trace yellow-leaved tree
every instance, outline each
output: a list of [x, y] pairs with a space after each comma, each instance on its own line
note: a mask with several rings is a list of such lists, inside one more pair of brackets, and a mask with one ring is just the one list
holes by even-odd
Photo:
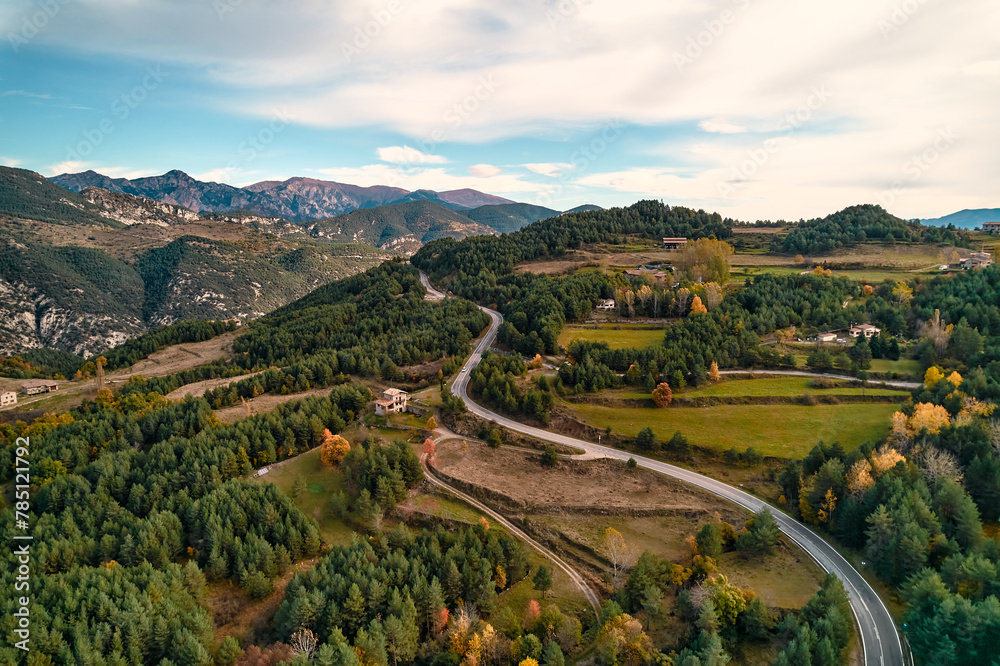
[[944, 373], [938, 366], [931, 366], [926, 371], [924, 379], [924, 387], [931, 390], [940, 380], [944, 378]]
[[717, 361], [713, 360], [710, 367], [708, 374], [708, 379], [714, 383], [720, 381], [720, 376], [719, 369]]
[[690, 313], [691, 315], [698, 314], [704, 314], [708, 312], [700, 297], [696, 295], [692, 298]]
[[912, 432], [919, 433], [924, 430], [931, 434], [936, 434], [940, 432], [941, 428], [949, 424], [950, 420], [947, 410], [942, 406], [929, 403], [920, 403], [915, 406], [913, 417], [912, 415], [909, 420], [909, 427]]
[[880, 476], [900, 462], [905, 460], [904, 456], [899, 453], [896, 449], [888, 446], [883, 446], [871, 455], [871, 460], [872, 468], [877, 476]]
[[863, 495], [867, 490], [873, 486], [875, 482], [871, 475], [872, 467], [871, 463], [866, 459], [862, 459], [853, 464], [846, 476], [847, 488], [851, 495], [857, 498]]

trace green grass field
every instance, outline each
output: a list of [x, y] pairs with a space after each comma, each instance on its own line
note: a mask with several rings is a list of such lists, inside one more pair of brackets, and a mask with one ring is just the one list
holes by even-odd
[[566, 326], [559, 335], [558, 343], [567, 348], [572, 341], [579, 340], [590, 342], [607, 342], [610, 348], [614, 349], [631, 348], [643, 348], [654, 344], [661, 343], [664, 337], [664, 328], [653, 329], [622, 325], [621, 330], [616, 330], [613, 325], [604, 325], [597, 329], [575, 326]]
[[[870, 387], [864, 390], [860, 387], [848, 387], [827, 389], [809, 388], [811, 379], [807, 377], [787, 376], [789, 377], [730, 380], [713, 385], [707, 385], [694, 389], [675, 392], [675, 396], [698, 398], [707, 397], [760, 397], [767, 396], [796, 397], [808, 392], [817, 396], [828, 395], [861, 395], [878, 396], [899, 396], [902, 401], [910, 394], [905, 390]], [[643, 397], [649, 397], [647, 393]]]
[[[689, 556], [689, 550], [683, 539], [695, 534], [701, 525], [684, 516], [649, 516], [633, 518], [571, 514], [557, 516], [531, 515], [531, 521], [543, 524], [549, 529], [561, 532], [572, 540], [599, 551], [605, 530], [609, 526], [619, 531], [634, 553], [648, 551], [659, 557], [675, 562], [684, 562]], [[742, 557], [736, 552], [725, 553], [719, 563], [720, 569], [732, 582], [753, 589], [763, 595], [769, 605], [785, 608], [801, 608], [819, 588], [823, 573], [808, 556], [795, 546], [786, 543], [775, 555], [763, 559]], [[741, 522], [733, 526], [739, 529], [743, 526]]]
[[665, 409], [608, 407], [592, 405], [567, 405], [568, 408], [589, 424], [602, 428], [610, 426], [614, 432], [631, 437], [648, 425], [660, 439], [668, 438], [679, 429], [693, 444], [723, 451], [734, 447], [741, 450], [751, 446], [765, 455], [795, 459], [802, 458], [821, 440], [827, 443], [840, 442], [848, 451], [863, 443], [883, 437], [889, 431], [891, 414], [899, 408], [893, 404], [805, 405], [728, 405], [699, 408], [673, 407]]
[[332, 513], [327, 504], [331, 494], [344, 490], [343, 479], [338, 470], [328, 468], [321, 463], [319, 455], [321, 450], [317, 447], [292, 459], [257, 479], [260, 483], [274, 483], [285, 493], [291, 497], [293, 485], [297, 476], [302, 475], [307, 485], [307, 489], [295, 502], [300, 509], [318, 523], [324, 543], [331, 546], [340, 545], [348, 545], [354, 530]]
[[907, 375], [922, 379], [921, 365], [919, 361], [912, 359], [901, 359], [896, 361], [892, 361], [884, 359], [876, 359], [872, 361], [870, 372], [884, 373], [886, 374], [894, 372], [900, 375]]

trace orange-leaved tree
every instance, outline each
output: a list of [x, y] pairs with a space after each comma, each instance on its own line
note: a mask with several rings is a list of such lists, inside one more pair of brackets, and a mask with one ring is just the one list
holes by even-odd
[[320, 458], [323, 464], [331, 467], [340, 463], [350, 450], [350, 445], [347, 440], [340, 436], [332, 434], [329, 429], [325, 429], [323, 433]]
[[659, 407], [665, 407], [669, 405], [672, 400], [672, 392], [668, 383], [664, 382], [658, 385], [652, 392], [652, 398], [655, 405]]
[[696, 295], [692, 298], [690, 313], [691, 315], [698, 314], [703, 314], [708, 312], [700, 297]]

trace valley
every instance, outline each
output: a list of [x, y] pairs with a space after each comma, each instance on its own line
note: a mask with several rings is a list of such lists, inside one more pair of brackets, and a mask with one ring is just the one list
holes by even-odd
[[[73, 481], [90, 498], [103, 460], [127, 460], [128, 481], [116, 489], [138, 529], [152, 529], [150, 507], [174, 516], [161, 497], [126, 487], [165, 487], [182, 473], [189, 508], [209, 522], [159, 526], [173, 555], [106, 540], [106, 554], [78, 555], [90, 564], [51, 576], [89, 571], [137, 576], [144, 561], [172, 562], [162, 574], [196, 576], [190, 588], [213, 628], [200, 643], [247, 660], [285, 654], [304, 626], [323, 632], [329, 619], [303, 619], [312, 598], [349, 600], [351, 590], [333, 587], [345, 558], [361, 557], [378, 566], [424, 558], [425, 538], [452, 544], [438, 576], [444, 609], [471, 599], [504, 651], [529, 650], [544, 630], [531, 619], [536, 610], [560, 628], [544, 648], [581, 662], [616, 645], [607, 633], [614, 622], [634, 622], [636, 649], [674, 659], [720, 650], [735, 664], [771, 664], [796, 648], [786, 628], [795, 624], [823, 636], [844, 663], [905, 663], [897, 627], [921, 622], [903, 581], [905, 575], [857, 534], [863, 497], [901, 492], [904, 477], [930, 498], [931, 512], [963, 506], [960, 521], [933, 528], [988, 560], [994, 538], [970, 507], [984, 506], [994, 489], [982, 448], [949, 450], [943, 435], [971, 442], [986, 422], [993, 378], [973, 356], [989, 353], [980, 332], [989, 326], [994, 268], [938, 275], [911, 272], [931, 250], [963, 246], [919, 243], [892, 250], [894, 279], [873, 284], [831, 271], [766, 271], [789, 260], [781, 253], [732, 253], [716, 220], [642, 202], [629, 211], [591, 211], [536, 222], [513, 234], [427, 240], [407, 264], [398, 258], [323, 285], [219, 334], [177, 324], [109, 350], [108, 390], [98, 394], [92, 380], [67, 381], [57, 394], [18, 405], [0, 427], [4, 441], [30, 434], [48, 480], [38, 488], [43, 497]], [[184, 223], [140, 232], [146, 223], [119, 231], [139, 247], [119, 254], [144, 278], [176, 270], [213, 282], [213, 272], [240, 271], [281, 244], [323, 242], [262, 234], [252, 243], [233, 241], [235, 264], [213, 240], [182, 235], [161, 248], [148, 239]], [[363, 595], [363, 623], [324, 644], [323, 654], [367, 641], [408, 616], [374, 589]], [[705, 257], [691, 262], [684, 251], [665, 253], [672, 283], [626, 273], [658, 236], [685, 234]], [[407, 391], [417, 413], [377, 415], [371, 404], [389, 386]], [[804, 339], [869, 320], [881, 329], [875, 338], [821, 343]], [[580, 251], [585, 237], [591, 256], [563, 271], [524, 271], [523, 267]], [[918, 316], [933, 304], [952, 327], [942, 348]], [[45, 499], [38, 528], [46, 545], [55, 519], [85, 521]], [[227, 539], [245, 514], [264, 506], [245, 549]], [[493, 549], [488, 575], [460, 562], [457, 549]], [[946, 294], [971, 287], [985, 297], [956, 317]], [[745, 256], [775, 259], [744, 282], [733, 278]], [[419, 617], [438, 606], [415, 587], [403, 587]], [[887, 252], [847, 249], [855, 262], [884, 262]], [[92, 446], [89, 438], [115, 422], [121, 434]], [[133, 300], [142, 313], [161, 312], [169, 301]], [[935, 476], [930, 476], [929, 447], [948, 453]], [[415, 622], [425, 649], [436, 650], [434, 632]], [[955, 482], [947, 464], [962, 464], [970, 476]], [[296, 260], [280, 264], [313, 266], [301, 245]], [[812, 607], [844, 630], [815, 622]], [[703, 628], [710, 602], [718, 628]], [[92, 232], [77, 242], [113, 242]], [[480, 282], [483, 269], [495, 270], [496, 281]], [[593, 309], [608, 298], [616, 302], [610, 310]], [[211, 220], [202, 228], [233, 229]], [[740, 599], [729, 617], [726, 599]]]

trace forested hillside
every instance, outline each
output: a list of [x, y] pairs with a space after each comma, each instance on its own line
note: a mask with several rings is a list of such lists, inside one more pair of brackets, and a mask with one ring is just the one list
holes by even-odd
[[[12, 479], [16, 437], [29, 437], [33, 476], [47, 480], [35, 494], [32, 555], [39, 589], [33, 589], [32, 628], [34, 650], [62, 664], [89, 663], [97, 656], [134, 663], [158, 663], [167, 654], [183, 663], [205, 664], [216, 651], [209, 618], [201, 607], [206, 579], [232, 579], [256, 599], [271, 593], [271, 581], [297, 560], [317, 553], [321, 543], [315, 524], [273, 485], [254, 484], [242, 478], [256, 467], [297, 455], [319, 444], [326, 429], [336, 433], [371, 396], [367, 388], [338, 387], [330, 396], [287, 403], [273, 412], [226, 426], [217, 423], [207, 402], [199, 398], [171, 404], [156, 394], [118, 399], [108, 392], [69, 414], [30, 425], [1, 425], [3, 480]], [[17, 663], [9, 632], [3, 632], [0, 661]], [[15, 598], [4, 596], [4, 615], [13, 618]], [[7, 566], [3, 587], [12, 589], [15, 566]], [[9, 540], [14, 522], [10, 514], [0, 529]]]
[[840, 248], [854, 246], [867, 241], [898, 242], [950, 243], [962, 247], [969, 247], [970, 239], [967, 231], [948, 228], [925, 226], [917, 222], [909, 222], [891, 215], [880, 206], [867, 204], [848, 208], [828, 216], [799, 223], [784, 237], [776, 237], [772, 244], [772, 251], [808, 255], [825, 254]]
[[16, 218], [39, 221], [56, 224], [76, 224], [121, 227], [121, 223], [103, 214], [104, 210], [78, 194], [67, 191], [32, 171], [7, 167], [0, 167], [0, 214]]
[[559, 279], [525, 273], [514, 274], [515, 265], [529, 260], [563, 255], [567, 250], [591, 243], [615, 243], [630, 235], [657, 238], [665, 236], [685, 236], [690, 238], [727, 237], [731, 235], [732, 220], [724, 220], [718, 215], [677, 207], [672, 208], [656, 201], [642, 201], [630, 207], [568, 214], [534, 223], [516, 232], [499, 236], [474, 237], [461, 242], [445, 239], [430, 243], [410, 260], [458, 295], [486, 304], [495, 304], [506, 317], [500, 340], [527, 354], [541, 352], [554, 353], [557, 349], [556, 337], [566, 321], [578, 319], [589, 313], [597, 299], [611, 297], [614, 287], [603, 275], [579, 274]]

